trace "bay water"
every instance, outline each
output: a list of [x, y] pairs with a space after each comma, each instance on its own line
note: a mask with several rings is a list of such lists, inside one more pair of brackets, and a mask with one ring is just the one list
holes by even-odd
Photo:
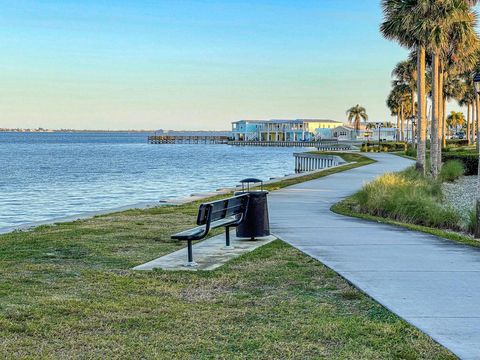
[[169, 144], [155, 145], [147, 143], [148, 133], [92, 132], [78, 133], [30, 133], [0, 132], [0, 230], [18, 226], [144, 203], [153, 203], [174, 198], [187, 197], [194, 193], [213, 191], [220, 188], [235, 186], [242, 178], [253, 177], [265, 180], [294, 173], [294, 152], [300, 150], [292, 148], [261, 147], [195, 144]]

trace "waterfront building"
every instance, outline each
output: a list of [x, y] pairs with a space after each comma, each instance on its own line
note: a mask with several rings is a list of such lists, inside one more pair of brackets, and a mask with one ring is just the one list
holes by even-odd
[[344, 124], [338, 121], [325, 119], [296, 119], [292, 120], [282, 119], [274, 119], [272, 120], [241, 120], [232, 123], [232, 137], [237, 141], [250, 141], [254, 140], [261, 141], [310, 141], [324, 139], [333, 139], [333, 132], [334, 128]]
[[[365, 126], [361, 126], [360, 130], [356, 130], [350, 126], [344, 125], [336, 127], [333, 131], [333, 138], [334, 138], [340, 141], [378, 141], [379, 138], [383, 141], [400, 141], [400, 136], [399, 132], [396, 127], [379, 127], [367, 129]], [[405, 127], [404, 132], [404, 141], [412, 141], [412, 131], [411, 127]]]

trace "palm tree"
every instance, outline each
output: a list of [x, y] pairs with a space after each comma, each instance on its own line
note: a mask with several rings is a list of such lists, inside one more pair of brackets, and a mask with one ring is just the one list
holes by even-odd
[[[416, 104], [414, 100], [417, 84], [417, 70], [416, 63], [413, 59], [408, 59], [397, 64], [392, 72], [392, 77], [394, 77], [393, 85], [403, 85], [407, 86], [410, 92], [410, 100], [409, 117], [415, 116]], [[404, 132], [402, 128], [401, 136], [403, 141]], [[412, 132], [412, 144], [414, 144], [414, 140], [413, 131]]]
[[[404, 141], [404, 128], [405, 120], [412, 115], [412, 94], [408, 85], [399, 83], [401, 84], [394, 85], [387, 99], [387, 105], [391, 111], [392, 115], [397, 117], [397, 131], [396, 137], [397, 141]], [[415, 105], [413, 105], [414, 112], [415, 110]]]
[[463, 113], [462, 112], [458, 112], [452, 111], [450, 115], [447, 118], [447, 123], [451, 130], [451, 128], [454, 128], [456, 131], [460, 125], [460, 127], [463, 126], [465, 123], [465, 118]]
[[384, 16], [384, 20], [379, 28], [385, 38], [397, 41], [403, 46], [413, 50], [417, 53], [417, 90], [418, 104], [417, 135], [418, 143], [416, 168], [422, 173], [425, 173], [426, 149], [426, 99], [425, 80], [426, 68], [425, 64], [426, 52], [426, 46], [428, 42], [428, 35], [414, 30], [421, 29], [424, 21], [428, 14], [420, 5], [417, 1], [413, 0], [409, 1], [399, 0], [382, 0], [382, 7]]
[[447, 127], [446, 110], [446, 103], [450, 100], [454, 100], [461, 101], [463, 98], [467, 89], [466, 84], [458, 77], [453, 77], [449, 76], [444, 78], [443, 91], [443, 97], [441, 107], [441, 113], [443, 116], [441, 117], [442, 129], [442, 146], [445, 147], [446, 145], [446, 131]]
[[439, 124], [440, 106], [440, 99], [443, 99], [443, 78], [439, 75], [444, 74], [444, 58], [461, 51], [467, 53], [469, 45], [473, 45], [477, 40], [474, 30], [475, 16], [471, 8], [476, 1], [469, 0], [382, 0], [384, 19], [380, 29], [385, 38], [396, 40], [403, 46], [417, 51], [418, 124], [419, 142], [417, 154], [417, 168], [425, 173], [426, 125], [425, 72], [425, 59], [427, 50], [432, 56], [432, 94], [433, 110], [431, 136], [431, 153], [432, 173], [436, 177], [439, 172], [441, 161], [441, 149], [440, 145], [441, 133]]
[[366, 122], [368, 120], [368, 116], [366, 112], [366, 109], [358, 104], [357, 105], [352, 107], [348, 109], [346, 113], [348, 117], [348, 121], [352, 124], [353, 123], [355, 129], [357, 132], [360, 128], [360, 124], [362, 119]]
[[473, 126], [475, 122], [472, 120], [474, 119], [473, 112], [473, 108], [475, 100], [474, 89], [466, 82], [465, 84], [466, 90], [463, 97], [457, 102], [461, 106], [465, 106], [467, 107], [466, 130], [467, 144], [470, 145], [472, 141], [472, 137], [473, 139], [475, 130]]

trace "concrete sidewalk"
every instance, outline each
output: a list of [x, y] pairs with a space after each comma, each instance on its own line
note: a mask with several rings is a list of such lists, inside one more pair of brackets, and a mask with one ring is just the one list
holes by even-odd
[[345, 197], [357, 191], [363, 184], [386, 172], [401, 170], [412, 164], [410, 160], [387, 154], [369, 154], [377, 163], [335, 174], [319, 179], [295, 185], [272, 193], [269, 199], [271, 226], [273, 234], [331, 268], [386, 307], [423, 331], [463, 359], [480, 359], [480, 249], [462, 245], [437, 237], [392, 226], [346, 217], [332, 213], [330, 207]]

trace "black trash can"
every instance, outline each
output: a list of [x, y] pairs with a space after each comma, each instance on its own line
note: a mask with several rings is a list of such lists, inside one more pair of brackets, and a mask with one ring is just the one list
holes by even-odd
[[[235, 195], [247, 193], [249, 194], [249, 203], [245, 220], [236, 228], [236, 235], [240, 238], [249, 238], [253, 240], [257, 237], [262, 237], [269, 236], [270, 234], [268, 207], [267, 199], [268, 191], [263, 190], [263, 181], [255, 178], [250, 178], [240, 181], [242, 187], [242, 191], [236, 192]], [[250, 185], [254, 185], [260, 183], [260, 190], [250, 190]]]

